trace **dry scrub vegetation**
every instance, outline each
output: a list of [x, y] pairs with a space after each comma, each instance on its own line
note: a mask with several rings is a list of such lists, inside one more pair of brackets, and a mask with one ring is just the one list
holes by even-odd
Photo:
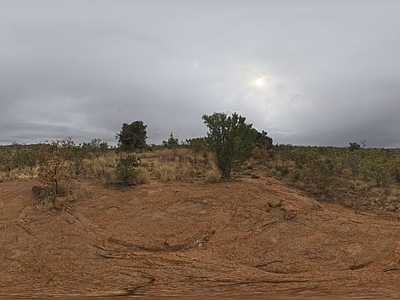
[[[233, 169], [233, 178], [244, 176], [255, 178], [266, 176], [273, 176], [281, 179], [287, 184], [303, 191], [319, 200], [341, 204], [348, 207], [400, 217], [400, 149], [377, 149], [321, 147], [305, 147], [286, 145], [275, 145], [272, 151], [267, 152], [255, 147], [250, 158], [243, 166]], [[184, 145], [176, 145], [172, 148], [165, 146], [152, 146], [135, 154], [139, 160], [131, 185], [146, 184], [155, 181], [167, 184], [175, 181], [216, 183], [221, 181], [221, 171], [216, 167], [214, 154], [205, 148], [191, 147], [189, 143]], [[110, 147], [100, 147], [99, 139], [84, 146], [72, 145], [72, 154], [62, 161], [65, 174], [60, 177], [59, 192], [54, 191], [51, 183], [46, 186], [48, 195], [58, 195], [75, 201], [79, 200], [79, 195], [87, 192], [85, 187], [87, 182], [117, 187], [122, 183], [116, 171], [119, 161], [129, 154]], [[0, 147], [0, 181], [40, 179], [40, 158], [41, 145], [14, 145]]]
[[336, 203], [352, 208], [394, 215], [400, 218], [400, 149], [381, 149], [354, 147], [351, 146], [357, 143], [351, 143], [350, 148], [322, 147], [305, 147], [286, 145], [278, 145], [274, 147], [274, 158], [266, 163], [265, 167], [268, 173], [280, 178], [289, 185], [306, 192], [319, 200]]
[[152, 180], [164, 183], [179, 181], [190, 182], [199, 181], [215, 183], [221, 180], [220, 172], [215, 166], [212, 154], [207, 151], [197, 153], [186, 147], [172, 149], [161, 147], [133, 154], [138, 163], [130, 169], [122, 169], [123, 174], [128, 173], [128, 181], [125, 182], [121, 175], [120, 162], [133, 155], [132, 153], [122, 152], [114, 148], [99, 148], [98, 141], [90, 143], [91, 147], [74, 144], [71, 140], [65, 140], [39, 145], [22, 145], [16, 144], [0, 147], [0, 181], [27, 180], [36, 180], [42, 182], [43, 186], [35, 190], [42, 203], [53, 203], [57, 197], [66, 198], [68, 202], [77, 201], [82, 194], [87, 193], [87, 183], [101, 184], [111, 187], [118, 187], [122, 185], [134, 186], [140, 184], [149, 184]]

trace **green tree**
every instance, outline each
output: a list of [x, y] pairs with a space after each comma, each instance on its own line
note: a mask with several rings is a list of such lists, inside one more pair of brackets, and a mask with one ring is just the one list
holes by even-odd
[[255, 129], [252, 130], [255, 132], [254, 144], [255, 146], [252, 152], [252, 157], [262, 164], [265, 164], [268, 159], [273, 156], [273, 142], [272, 138], [268, 137], [267, 132], [263, 130], [259, 132]]
[[252, 124], [246, 124], [246, 118], [234, 113], [230, 116], [228, 116], [224, 113], [215, 113], [211, 115], [203, 115], [204, 122], [208, 128], [208, 131], [206, 139], [207, 144], [214, 153], [216, 158], [216, 164], [222, 173], [224, 178], [229, 179], [233, 168], [241, 165], [250, 157], [252, 149], [254, 148], [254, 143], [256, 132], [252, 127]]
[[118, 140], [118, 144], [121, 150], [129, 152], [137, 150], [142, 150], [146, 145], [147, 133], [146, 131], [147, 125], [144, 125], [143, 121], [135, 121], [130, 124], [125, 123], [123, 124], [120, 132], [116, 134], [116, 139]]
[[177, 137], [176, 139], [173, 134], [173, 132], [171, 132], [171, 133], [168, 140], [166, 141], [162, 141], [163, 146], [167, 148], [174, 149], [175, 149], [179, 146], [179, 142]]
[[356, 142], [350, 142], [349, 145], [350, 145], [348, 149], [351, 151], [353, 151], [361, 149], [361, 145]]
[[253, 129], [255, 132], [254, 144], [261, 149], [266, 150], [269, 152], [272, 152], [273, 146], [273, 139], [267, 135], [267, 132], [263, 130], [260, 132], [259, 132], [255, 129]]

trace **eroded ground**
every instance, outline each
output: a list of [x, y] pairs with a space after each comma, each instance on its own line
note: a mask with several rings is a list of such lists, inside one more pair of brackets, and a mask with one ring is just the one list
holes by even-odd
[[86, 184], [91, 193], [64, 211], [50, 210], [38, 203], [31, 191], [36, 182], [0, 182], [0, 296], [118, 296], [206, 296], [211, 295], [238, 296], [275, 296], [362, 297], [366, 296], [400, 298], [400, 222], [316, 201], [281, 185], [279, 181], [271, 178], [243, 179], [216, 184], [194, 183], [150, 184], [127, 189], [116, 189]]

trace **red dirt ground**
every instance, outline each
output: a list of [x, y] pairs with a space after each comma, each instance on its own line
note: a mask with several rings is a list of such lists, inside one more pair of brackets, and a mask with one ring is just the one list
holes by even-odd
[[0, 182], [0, 297], [33, 296], [37, 297], [60, 296], [66, 297], [101, 296], [184, 296], [265, 297], [269, 296], [322, 297], [369, 297], [400, 298], [400, 221], [385, 219], [372, 214], [362, 213], [336, 205], [317, 202], [297, 191], [284, 187], [277, 179], [267, 178], [254, 179], [244, 178], [217, 184], [193, 183], [181, 183], [163, 184], [154, 182], [132, 188], [118, 189], [82, 182], [90, 191], [90, 195], [72, 204], [70, 208], [62, 211], [51, 210], [38, 203], [30, 189], [39, 183], [30, 181]]

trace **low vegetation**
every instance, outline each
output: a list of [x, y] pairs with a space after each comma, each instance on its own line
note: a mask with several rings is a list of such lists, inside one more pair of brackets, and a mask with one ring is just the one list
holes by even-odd
[[320, 200], [338, 203], [354, 208], [379, 212], [382, 211], [400, 213], [400, 149], [378, 149], [357, 147], [358, 143], [350, 143], [349, 148], [325, 147], [306, 147], [287, 145], [274, 145], [274, 158], [269, 160], [266, 164], [269, 173], [282, 179], [288, 184], [304, 191]]
[[139, 167], [141, 161], [139, 157], [135, 155], [127, 155], [127, 156], [119, 158], [118, 162], [117, 163], [115, 171], [118, 177], [122, 184], [127, 185], [131, 185], [135, 183], [136, 183], [136, 179], [139, 173], [138, 167]]
[[146, 125], [139, 121], [124, 125], [118, 135], [119, 147], [110, 147], [107, 143], [97, 139], [76, 145], [71, 138], [32, 145], [14, 144], [0, 147], [0, 181], [33, 179], [41, 182], [48, 196], [54, 199], [58, 196], [67, 197], [75, 201], [86, 191], [85, 182], [94, 182], [117, 187], [121, 185], [132, 186], [158, 181], [165, 184], [177, 181], [189, 182], [200, 181], [214, 184], [230, 178], [273, 176], [282, 179], [286, 184], [301, 190], [319, 200], [342, 204], [348, 207], [400, 216], [400, 149], [373, 149], [365, 147], [365, 141], [360, 143], [351, 142], [347, 148], [327, 147], [310, 147], [286, 145], [274, 145], [272, 140], [265, 131], [258, 132], [252, 125], [245, 122], [245, 118], [236, 114], [230, 115], [215, 113], [209, 116], [204, 115], [203, 119], [208, 129], [207, 136], [180, 142], [172, 133], [161, 145], [146, 145]]
[[51, 188], [54, 195], [60, 195], [60, 182], [67, 180], [69, 176], [67, 160], [71, 161], [73, 157], [73, 152], [74, 142], [70, 139], [66, 139], [64, 140], [60, 140], [54, 141], [50, 143], [41, 144], [39, 152], [37, 154], [38, 171], [37, 176], [40, 181], [46, 186]]

